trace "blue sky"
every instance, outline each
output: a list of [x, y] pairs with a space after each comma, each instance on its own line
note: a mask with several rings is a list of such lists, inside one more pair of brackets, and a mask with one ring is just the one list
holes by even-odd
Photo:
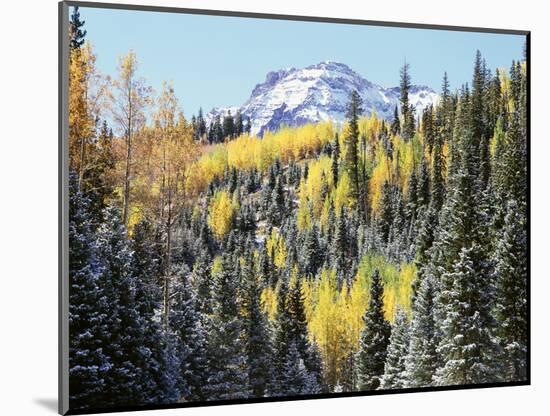
[[173, 81], [180, 104], [186, 115], [196, 113], [201, 105], [206, 112], [215, 106], [240, 105], [248, 98], [254, 86], [263, 81], [268, 71], [289, 67], [299, 68], [327, 60], [333, 60], [345, 63], [368, 80], [386, 87], [398, 85], [400, 67], [405, 59], [410, 63], [413, 84], [427, 85], [439, 91], [443, 74], [447, 70], [452, 89], [470, 81], [476, 48], [481, 51], [491, 69], [509, 67], [512, 60], [521, 58], [525, 36], [355, 25], [242, 18], [87, 8], [81, 7], [80, 12], [91, 42], [97, 55], [97, 65], [104, 74], [116, 75], [117, 57], [131, 49], [136, 52], [140, 65], [140, 73], [156, 90], [160, 90], [162, 80]]

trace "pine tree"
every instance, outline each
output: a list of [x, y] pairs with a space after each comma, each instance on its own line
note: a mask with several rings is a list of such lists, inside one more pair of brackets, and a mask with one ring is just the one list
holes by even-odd
[[400, 133], [401, 129], [399, 115], [397, 106], [395, 106], [394, 115], [393, 120], [391, 125], [390, 130], [393, 135], [396, 135]]
[[83, 175], [81, 189], [85, 191], [90, 201], [90, 209], [96, 227], [103, 220], [102, 214], [109, 201], [113, 197], [114, 185], [112, 177], [115, 166], [115, 159], [112, 146], [113, 138], [112, 130], [108, 126], [106, 121], [103, 121], [99, 133], [97, 140], [88, 150], [88, 155], [89, 165], [86, 169], [86, 175]]
[[239, 136], [244, 132], [244, 128], [242, 115], [240, 110], [237, 110], [237, 112], [235, 118], [234, 129], [234, 133], [235, 137]]
[[317, 226], [314, 224], [310, 230], [304, 230], [304, 237], [302, 246], [300, 250], [300, 264], [302, 273], [308, 276], [315, 276], [319, 268], [323, 262], [321, 256], [318, 237]]
[[287, 304], [291, 319], [290, 321], [289, 336], [295, 341], [298, 351], [303, 358], [307, 357], [308, 349], [308, 339], [307, 322], [305, 313], [304, 300], [302, 281], [299, 277], [295, 276], [290, 284], [288, 295]]
[[420, 172], [418, 182], [417, 196], [418, 200], [418, 206], [427, 206], [430, 201], [430, 175], [426, 160], [423, 157], [420, 167]]
[[385, 181], [382, 188], [382, 195], [380, 212], [378, 220], [378, 230], [380, 234], [382, 240], [384, 244], [387, 244], [389, 240], [390, 229], [392, 225], [393, 219], [393, 188], [389, 181]]
[[155, 315], [161, 304], [161, 291], [158, 280], [159, 272], [159, 266], [154, 251], [154, 245], [152, 227], [148, 220], [144, 219], [135, 226], [130, 246], [133, 253], [131, 261], [131, 271], [135, 279], [135, 307], [143, 326], [143, 330], [139, 334], [142, 338], [134, 340], [141, 346], [143, 362], [137, 363], [141, 370], [142, 378], [141, 382], [143, 403], [166, 403], [177, 399], [179, 394], [176, 387], [171, 380], [167, 380], [166, 373], [170, 371], [170, 367], [173, 357], [167, 355], [166, 338], [161, 326]]
[[418, 200], [418, 180], [415, 168], [413, 168], [409, 177], [408, 184], [407, 207], [409, 218], [412, 219], [417, 216]]
[[69, 44], [71, 49], [78, 49], [84, 44], [87, 31], [82, 29], [85, 23], [85, 21], [80, 20], [80, 16], [79, 7], [75, 6], [71, 15], [69, 23], [69, 28], [70, 42]]
[[384, 318], [383, 303], [383, 286], [378, 268], [372, 275], [370, 286], [370, 296], [369, 305], [363, 317], [365, 326], [361, 332], [359, 350], [356, 357], [357, 368], [357, 387], [358, 391], [375, 390], [380, 386], [380, 381], [384, 373], [384, 364], [386, 360], [388, 346], [391, 329], [389, 322]]
[[359, 129], [358, 122], [359, 118], [363, 112], [361, 98], [356, 90], [353, 90], [350, 96], [349, 102], [346, 115], [349, 125], [349, 130], [345, 140], [346, 146], [346, 169], [348, 172], [351, 183], [351, 194], [357, 201], [359, 194], [359, 184], [358, 161], [358, 151]]
[[445, 162], [443, 154], [442, 143], [441, 144], [442, 139], [439, 135], [435, 139], [433, 154], [433, 158], [431, 182], [432, 186], [431, 197], [431, 206], [436, 212], [440, 211], [444, 203], [446, 190], [445, 185], [445, 179], [444, 175], [445, 171]]
[[435, 331], [434, 304], [435, 291], [431, 276], [424, 277], [419, 285], [418, 292], [413, 303], [413, 316], [410, 328], [410, 340], [408, 354], [406, 358], [406, 387], [427, 387], [432, 385], [432, 380], [439, 362], [436, 350]]
[[206, 122], [203, 115], [203, 111], [202, 108], [199, 108], [198, 117], [197, 115], [196, 124], [196, 133], [197, 139], [201, 140], [205, 137], [207, 133]]
[[268, 390], [272, 378], [271, 369], [272, 369], [271, 362], [272, 353], [270, 340], [271, 336], [266, 315], [263, 310], [260, 299], [261, 289], [259, 282], [254, 273], [251, 256], [247, 256], [242, 267], [242, 274], [245, 286], [245, 305], [246, 315], [244, 323], [245, 328], [246, 350], [248, 373], [248, 379], [252, 397], [264, 397]]
[[231, 138], [235, 137], [235, 128], [234, 119], [232, 115], [230, 110], [228, 110], [228, 114], [224, 117], [223, 122], [223, 137], [226, 138], [228, 137]]
[[208, 398], [202, 391], [206, 383], [207, 366], [206, 347], [206, 335], [202, 326], [200, 314], [197, 309], [196, 294], [191, 284], [188, 271], [184, 268], [177, 273], [177, 278], [172, 289], [172, 293], [169, 318], [169, 327], [174, 335], [176, 352], [180, 369], [177, 376], [180, 399], [184, 401], [197, 400], [204, 400]]
[[102, 334], [109, 329], [108, 317], [105, 313], [108, 309], [108, 301], [100, 284], [100, 276], [103, 271], [97, 252], [97, 243], [94, 236], [88, 208], [89, 200], [78, 190], [77, 175], [71, 171], [70, 180], [69, 205], [69, 246], [70, 250], [69, 263], [69, 329], [70, 333], [69, 344], [69, 392], [70, 408], [77, 409], [96, 408], [102, 406], [106, 394], [105, 376], [113, 365], [103, 349]]
[[248, 373], [244, 348], [242, 327], [238, 301], [236, 303], [238, 286], [237, 273], [233, 260], [229, 254], [223, 253], [221, 260], [221, 270], [213, 275], [213, 312], [211, 329], [208, 342], [208, 353], [210, 372], [207, 383], [203, 390], [207, 400], [216, 400], [246, 398], [249, 394], [248, 385]]
[[406, 360], [409, 343], [409, 324], [407, 315], [400, 307], [395, 314], [395, 320], [392, 326], [384, 369], [384, 373], [381, 379], [380, 389], [397, 389], [404, 388], [407, 382], [406, 365]]
[[478, 256], [478, 249], [475, 245], [470, 248], [464, 248], [460, 251], [459, 258], [452, 271], [444, 274], [442, 278], [444, 282], [437, 300], [443, 312], [443, 320], [440, 324], [442, 336], [436, 351], [441, 355], [443, 365], [437, 369], [434, 379], [435, 385], [447, 385], [476, 384], [499, 381], [494, 362], [497, 357], [494, 341], [491, 331], [491, 327], [487, 322], [483, 312], [488, 306], [483, 291], [483, 282], [479, 282], [486, 277], [475, 272], [479, 269], [475, 263]]
[[516, 202], [512, 200], [507, 203], [507, 213], [502, 234], [498, 241], [495, 255], [496, 261], [496, 306], [495, 311], [498, 323], [499, 323], [497, 333], [501, 345], [504, 350], [504, 375], [506, 381], [514, 381], [525, 380], [527, 376], [527, 344], [528, 340], [527, 303], [527, 259], [525, 255], [527, 247], [526, 221]]
[[136, 294], [136, 281], [132, 268], [132, 253], [126, 237], [126, 228], [123, 224], [121, 214], [117, 208], [109, 207], [104, 214], [104, 220], [97, 232], [99, 254], [105, 267], [100, 282], [104, 289], [109, 307], [108, 313], [110, 320], [108, 328], [101, 336], [104, 343], [104, 350], [112, 359], [112, 366], [105, 379], [109, 396], [105, 404], [116, 405], [142, 404], [148, 400], [147, 394], [148, 390], [143, 384], [143, 380], [147, 378], [147, 370], [143, 365], [150, 359], [150, 351], [143, 347], [142, 342], [147, 336], [147, 326], [137, 307]]
[[289, 287], [288, 276], [285, 274], [279, 281], [277, 289], [277, 307], [274, 321], [273, 346], [274, 353], [273, 356], [273, 379], [269, 391], [269, 396], [276, 396], [287, 395], [286, 390], [286, 384], [288, 380], [286, 376], [291, 339], [290, 337], [291, 317], [288, 307], [288, 291]]
[[401, 130], [401, 134], [404, 140], [407, 141], [411, 140], [414, 135], [415, 126], [414, 119], [414, 108], [410, 105], [409, 98], [409, 93], [411, 86], [411, 79], [409, 71], [410, 66], [406, 61], [400, 71], [400, 92], [401, 114], [403, 120], [403, 124]]
[[333, 179], [333, 184], [336, 186], [338, 182], [339, 172], [339, 166], [340, 148], [338, 135], [336, 132], [336, 135], [333, 143], [332, 143], [331, 166], [331, 171]]
[[210, 263], [211, 265], [211, 260], [207, 250], [203, 249], [199, 254], [193, 268], [193, 280], [197, 295], [196, 296], [197, 310], [202, 315], [208, 315], [212, 314], [212, 293], [211, 272]]

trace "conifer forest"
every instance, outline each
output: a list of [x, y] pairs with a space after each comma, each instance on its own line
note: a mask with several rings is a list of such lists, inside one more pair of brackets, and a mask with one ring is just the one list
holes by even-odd
[[115, 73], [103, 75], [96, 66], [97, 56], [77, 7], [70, 14], [69, 101], [69, 389], [71, 410], [292, 396], [526, 381], [528, 377], [528, 91], [526, 51], [505, 69], [488, 67], [481, 52], [472, 49], [470, 79], [460, 80], [462, 87], [451, 90], [447, 74], [442, 72], [439, 99], [419, 114], [410, 102], [411, 65], [391, 69], [400, 76], [399, 102], [389, 119], [367, 111], [358, 92], [349, 94], [344, 123], [327, 120], [264, 131], [260, 136], [251, 131], [252, 120], [238, 111], [208, 119], [202, 109], [183, 109], [172, 83], [166, 82], [155, 92], [141, 72], [138, 50], [123, 51]]

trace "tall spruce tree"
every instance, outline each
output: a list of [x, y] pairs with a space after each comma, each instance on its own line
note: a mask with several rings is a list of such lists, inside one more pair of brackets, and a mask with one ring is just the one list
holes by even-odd
[[351, 183], [351, 195], [357, 200], [359, 196], [360, 186], [359, 182], [358, 161], [359, 163], [358, 154], [359, 126], [358, 124], [359, 118], [363, 112], [362, 104], [362, 100], [357, 91], [353, 90], [350, 96], [346, 115], [349, 125], [348, 133], [345, 139], [346, 147], [346, 157], [345, 164]]
[[198, 400], [204, 400], [208, 398], [203, 391], [207, 381], [206, 335], [203, 328], [200, 313], [197, 309], [196, 293], [190, 282], [190, 274], [185, 266], [177, 272], [177, 277], [171, 290], [172, 292], [169, 319], [169, 328], [174, 335], [175, 347], [179, 366], [177, 375], [179, 394], [179, 400], [187, 401]]
[[85, 22], [80, 19], [79, 7], [75, 6], [71, 15], [69, 23], [69, 31], [70, 41], [69, 45], [71, 49], [78, 49], [84, 44], [87, 31], [83, 29]]
[[380, 389], [395, 389], [404, 388], [407, 384], [406, 361], [409, 344], [409, 324], [406, 312], [399, 307], [395, 315], [395, 320], [392, 326], [384, 369], [384, 373], [381, 379]]
[[435, 291], [431, 276], [426, 276], [420, 283], [417, 294], [414, 301], [412, 312], [413, 317], [410, 328], [410, 340], [408, 354], [406, 358], [406, 387], [427, 387], [432, 385], [434, 375], [439, 361], [436, 350], [435, 331], [434, 302]]
[[176, 383], [167, 379], [167, 373], [173, 370], [171, 366], [175, 358], [168, 354], [166, 342], [166, 337], [159, 322], [156, 318], [156, 313], [161, 303], [161, 290], [159, 284], [159, 265], [155, 254], [152, 224], [145, 218], [135, 226], [130, 245], [133, 254], [131, 261], [131, 271], [135, 279], [135, 307], [143, 324], [143, 331], [138, 334], [143, 338], [135, 340], [141, 346], [143, 362], [139, 363], [142, 375], [143, 397], [145, 403], [167, 403], [176, 400], [179, 396]]
[[390, 323], [384, 318], [383, 301], [383, 286], [378, 268], [376, 269], [372, 276], [370, 284], [370, 298], [368, 308], [364, 314], [363, 319], [365, 326], [361, 331], [359, 349], [356, 357], [357, 369], [357, 389], [360, 391], [375, 390], [380, 386], [380, 382], [384, 372], [384, 364], [386, 360], [388, 343], [391, 331]]
[[247, 255], [244, 260], [242, 266], [242, 277], [245, 286], [244, 291], [244, 308], [246, 312], [244, 323], [244, 327], [246, 344], [246, 352], [248, 372], [248, 380], [252, 397], [264, 397], [268, 391], [272, 378], [272, 370], [271, 359], [272, 355], [271, 336], [269, 325], [266, 314], [264, 313], [260, 299], [262, 288], [259, 281], [254, 272], [253, 263], [251, 256]]
[[498, 324], [497, 334], [501, 345], [504, 350], [504, 376], [506, 381], [512, 381], [525, 380], [527, 376], [527, 345], [528, 341], [527, 302], [527, 259], [526, 255], [527, 243], [526, 221], [516, 202], [512, 200], [508, 202], [507, 207], [508, 212], [505, 218], [504, 228], [497, 244], [495, 256], [496, 260], [496, 304], [495, 311]]
[[415, 126], [414, 113], [414, 108], [410, 105], [409, 96], [410, 89], [411, 87], [410, 66], [406, 61], [400, 71], [400, 98], [402, 122], [401, 135], [405, 141], [411, 140], [414, 135]]
[[468, 248], [462, 248], [459, 254], [459, 259], [455, 264], [452, 271], [444, 274], [443, 279], [447, 281], [438, 297], [438, 301], [443, 311], [443, 319], [440, 323], [441, 333], [441, 339], [436, 351], [441, 355], [443, 364], [436, 371], [434, 381], [436, 385], [449, 385], [476, 384], [501, 381], [494, 362], [498, 356], [495, 347], [491, 326], [487, 325], [483, 309], [487, 307], [480, 280], [486, 277], [477, 273], [476, 258], [478, 254], [475, 246]]
[[213, 275], [213, 311], [211, 331], [208, 342], [209, 374], [207, 384], [204, 388], [204, 393], [207, 400], [216, 400], [245, 398], [249, 396], [248, 379], [248, 370], [246, 364], [245, 345], [243, 341], [243, 331], [241, 323], [240, 306], [237, 301], [238, 279], [238, 272], [232, 258], [228, 253], [223, 253], [221, 260], [220, 270]]
[[108, 207], [104, 214], [104, 221], [97, 231], [98, 251], [104, 265], [104, 269], [100, 282], [104, 289], [109, 305], [108, 313], [110, 318], [109, 327], [101, 337], [104, 343], [104, 349], [111, 358], [113, 365], [105, 378], [110, 397], [107, 402], [111, 405], [134, 404], [141, 404], [147, 401], [147, 388], [141, 383], [147, 375], [143, 365], [149, 358], [149, 352], [140, 345], [146, 336], [147, 329], [146, 324], [140, 315], [136, 300], [136, 281], [132, 268], [132, 253], [128, 243], [126, 230], [119, 210], [114, 207]]
[[104, 350], [102, 335], [109, 330], [108, 309], [108, 301], [100, 284], [100, 276], [103, 270], [97, 251], [97, 246], [88, 210], [89, 200], [79, 191], [77, 175], [71, 172], [70, 179], [69, 206], [69, 245], [70, 249], [69, 264], [69, 380], [69, 397], [71, 409], [97, 408], [102, 406], [107, 393], [105, 382], [106, 375], [113, 365], [110, 358]]

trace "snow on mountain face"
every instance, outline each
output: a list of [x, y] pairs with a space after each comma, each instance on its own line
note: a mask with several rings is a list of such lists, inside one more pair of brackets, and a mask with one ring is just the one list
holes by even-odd
[[[269, 72], [264, 83], [256, 85], [249, 99], [240, 107], [216, 108], [206, 115], [207, 123], [218, 114], [223, 117], [229, 109], [233, 116], [239, 108], [243, 115], [250, 118], [252, 122], [252, 134], [262, 135], [266, 130], [276, 130], [282, 125], [296, 126], [310, 122], [316, 122], [331, 119], [339, 123], [345, 119], [346, 107], [352, 90], [357, 90], [363, 101], [363, 108], [367, 115], [375, 111], [380, 116], [387, 119], [393, 118], [394, 107], [399, 104], [399, 87], [385, 88], [370, 82], [355, 72], [345, 64], [331, 61], [327, 61], [301, 69], [292, 68]], [[435, 102], [438, 96], [434, 90], [426, 86], [412, 86], [409, 96], [409, 100], [416, 110], [416, 114], [420, 115], [426, 106]]]

